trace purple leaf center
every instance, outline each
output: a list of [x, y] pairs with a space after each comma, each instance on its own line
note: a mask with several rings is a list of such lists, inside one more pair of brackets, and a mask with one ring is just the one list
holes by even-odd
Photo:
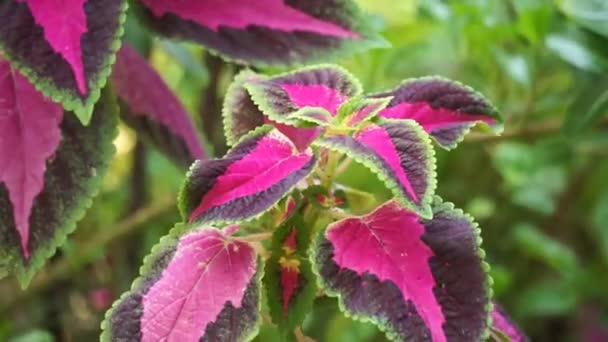
[[423, 102], [409, 103], [403, 102], [395, 106], [382, 110], [380, 114], [383, 117], [399, 119], [412, 119], [419, 123], [428, 134], [436, 129], [461, 124], [472, 123], [476, 121], [481, 121], [490, 124], [496, 123], [496, 120], [485, 115], [464, 114], [443, 108], [432, 108], [430, 104]]

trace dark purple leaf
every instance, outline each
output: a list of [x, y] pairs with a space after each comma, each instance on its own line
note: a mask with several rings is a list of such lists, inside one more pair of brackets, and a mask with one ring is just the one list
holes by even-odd
[[454, 81], [438, 77], [426, 77], [417, 79], [408, 80], [393, 90], [373, 95], [372, 97], [393, 97], [387, 107], [378, 114], [383, 117], [397, 119], [411, 119], [416, 121], [423, 127], [425, 131], [433, 136], [439, 145], [447, 149], [452, 149], [461, 141], [466, 133], [476, 124], [480, 122], [490, 126], [498, 133], [502, 130], [501, 119], [497, 111], [488, 100], [471, 88]]
[[136, 50], [129, 46], [123, 46], [118, 53], [111, 79], [115, 90], [119, 98], [124, 104], [122, 114], [123, 118], [140, 133], [153, 142], [171, 158], [176, 160], [183, 165], [188, 166], [196, 159], [205, 159], [206, 156], [201, 146], [197, 132], [186, 110], [181, 103], [158, 74]]

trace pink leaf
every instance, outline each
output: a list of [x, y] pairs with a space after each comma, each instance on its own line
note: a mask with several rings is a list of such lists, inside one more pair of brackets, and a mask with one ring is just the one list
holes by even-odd
[[513, 322], [500, 305], [494, 302], [494, 309], [491, 313], [491, 316], [493, 325], [493, 329], [497, 330], [508, 337], [511, 342], [524, 342], [529, 341], [527, 337], [515, 322]]
[[61, 106], [52, 102], [41, 94], [21, 75], [16, 71], [11, 69], [7, 62], [0, 60], [0, 181], [7, 187], [13, 208], [13, 216], [20, 240], [24, 258], [28, 260], [30, 252], [28, 248], [30, 225], [29, 220], [34, 200], [44, 187], [44, 176], [47, 161], [53, 154], [59, 145], [61, 137], [59, 126], [63, 117], [63, 110]]
[[400, 290], [404, 298], [412, 301], [425, 323], [430, 329], [433, 341], [439, 342], [447, 340], [441, 326], [445, 321], [445, 317], [438, 302], [433, 293], [435, 283], [428, 261], [434, 254], [430, 247], [421, 242], [421, 238], [424, 233], [424, 226], [418, 222], [418, 215], [401, 208], [396, 202], [392, 202], [379, 208], [372, 214], [366, 217], [349, 219], [342, 221], [328, 229], [327, 237], [334, 247], [334, 261], [342, 268], [350, 269], [361, 275], [367, 272], [374, 274], [381, 281], [387, 280], [393, 282]]
[[43, 28], [45, 37], [53, 49], [65, 59], [70, 64], [80, 92], [84, 95], [87, 93], [87, 89], [84, 66], [83, 65], [81, 45], [81, 38], [87, 31], [87, 22], [84, 7], [86, 0], [16, 0], [19, 2], [25, 2], [29, 7], [37, 23]]
[[259, 318], [259, 278], [255, 250], [248, 244], [231, 235], [240, 227], [232, 226], [221, 231], [212, 227], [197, 228], [184, 233], [182, 229], [174, 230], [159, 243], [145, 260], [140, 279], [135, 281], [131, 291], [121, 297], [109, 312], [103, 326], [102, 340], [155, 342], [160, 341], [236, 341], [245, 340], [255, 332]]
[[207, 222], [212, 221], [234, 221], [248, 218], [262, 213], [283, 197], [286, 192], [310, 172], [315, 162], [311, 149], [299, 151], [289, 139], [278, 131], [267, 126], [252, 134], [249, 138], [244, 140], [221, 159], [196, 162], [191, 170], [182, 191], [180, 207], [190, 222], [195, 221]]
[[175, 255], [161, 277], [143, 297], [143, 314], [141, 319], [142, 341], [194, 341], [202, 337], [208, 324], [214, 321], [227, 303], [231, 303], [235, 308], [239, 308], [247, 287], [256, 272], [256, 259], [254, 250], [246, 243], [231, 239], [215, 229], [206, 229], [187, 234], [180, 239]]
[[395, 201], [387, 202], [366, 216], [347, 218], [331, 224], [313, 249], [313, 260], [322, 285], [328, 295], [338, 297], [342, 307], [351, 317], [376, 324], [393, 340], [422, 341], [479, 341], [486, 331], [489, 301], [487, 269], [483, 267], [478, 237], [475, 224], [461, 212], [435, 198], [433, 205], [433, 220], [424, 220]]

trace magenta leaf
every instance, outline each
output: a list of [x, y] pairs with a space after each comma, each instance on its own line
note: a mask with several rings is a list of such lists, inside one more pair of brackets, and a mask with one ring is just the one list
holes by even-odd
[[133, 284], [132, 289], [121, 297], [107, 314], [103, 323], [101, 341], [238, 341], [250, 339], [256, 334], [259, 317], [260, 290], [258, 266], [254, 249], [247, 243], [231, 235], [239, 227], [233, 226], [223, 231], [210, 227], [206, 227], [184, 232], [185, 227], [177, 227], [157, 245], [152, 249], [152, 253], [145, 258], [140, 277]]
[[117, 60], [112, 73], [111, 80], [115, 90], [123, 105], [121, 113], [124, 120], [169, 156], [180, 164], [187, 167], [196, 159], [202, 159], [206, 158], [199, 139], [198, 134], [185, 108], [158, 74], [136, 50], [129, 46], [123, 46], [117, 54]]
[[189, 222], [234, 222], [251, 218], [261, 214], [271, 207], [278, 201], [313, 169], [316, 160], [311, 150], [299, 151], [286, 136], [269, 126], [262, 126], [246, 136], [221, 159], [198, 161], [192, 166], [180, 194], [179, 206], [183, 216]]
[[241, 0], [226, 1], [222, 0], [185, 0], [179, 1], [157, 0], [140, 0], [142, 7], [140, 11], [148, 23], [161, 34], [171, 37], [196, 41], [227, 58], [238, 62], [262, 65], [275, 64], [285, 65], [298, 64], [304, 61], [323, 60], [330, 55], [336, 55], [342, 52], [354, 52], [385, 45], [384, 41], [371, 29], [368, 19], [361, 14], [354, 1], [346, 0], [261, 0], [257, 1]]
[[415, 122], [402, 120], [380, 120], [379, 124], [367, 125], [353, 136], [347, 135], [329, 135], [316, 141], [315, 145], [342, 152], [355, 161], [361, 163], [377, 174], [392, 191], [397, 199], [404, 205], [425, 217], [431, 217], [430, 206], [436, 185], [435, 174], [435, 160], [434, 151], [427, 136]]
[[285, 337], [291, 334], [296, 327], [301, 325], [307, 314], [311, 311], [316, 294], [316, 284], [307, 255], [310, 239], [310, 232], [312, 227], [306, 224], [298, 209], [296, 213], [279, 227], [273, 234], [271, 249], [271, 257], [267, 260], [263, 282], [267, 293], [268, 304], [273, 322], [278, 325], [281, 334]]
[[27, 0], [4, 0], [0, 5], [0, 50], [11, 63], [17, 68], [45, 95], [62, 104], [65, 109], [74, 111], [85, 125], [90, 119], [93, 108], [109, 75], [115, 52], [118, 50], [126, 8], [126, 0], [77, 0], [55, 1]]
[[501, 306], [495, 302], [493, 302], [494, 309], [491, 313], [492, 323], [492, 333], [500, 335], [507, 337], [509, 341], [514, 342], [525, 342], [529, 341], [528, 337], [523, 332], [516, 323], [512, 321]]
[[270, 78], [247, 71], [238, 75], [228, 91], [223, 109], [225, 133], [229, 144], [233, 144], [243, 135], [249, 131], [265, 123], [273, 125], [292, 140], [299, 149], [306, 149], [315, 138], [321, 133], [321, 129], [316, 127], [298, 127], [300, 122], [304, 121], [320, 125], [325, 125], [337, 114], [339, 107], [351, 97], [359, 95], [362, 91], [359, 82], [351, 75], [340, 67], [328, 65], [321, 65], [301, 69]]
[[373, 95], [371, 97], [394, 97], [386, 108], [378, 114], [386, 118], [401, 119], [411, 119], [417, 121], [424, 129], [428, 133], [432, 135], [439, 145], [447, 149], [453, 149], [469, 130], [478, 123], [483, 123], [491, 127], [498, 133], [502, 130], [502, 120], [498, 112], [491, 103], [480, 94], [468, 87], [457, 82], [439, 77], [426, 77], [417, 79], [408, 80], [393, 90]]
[[66, 235], [74, 229], [75, 222], [81, 218], [86, 207], [90, 205], [90, 199], [97, 191], [100, 180], [111, 158], [116, 125], [116, 109], [112, 98], [106, 94], [95, 108], [96, 116], [88, 127], [83, 127], [71, 113], [65, 113], [60, 105], [52, 102], [34, 88], [32, 84], [15, 70], [10, 68], [8, 62], [0, 60], [0, 256], [17, 276], [23, 285], [27, 284], [35, 272], [65, 239]]
[[293, 116], [304, 110], [309, 111], [313, 109], [319, 112], [335, 116], [340, 106], [350, 98], [362, 94], [361, 84], [349, 72], [337, 66], [331, 65], [318, 65], [300, 69], [273, 77], [251, 79], [243, 85], [248, 91], [253, 101], [262, 112], [274, 121], [287, 124], [293, 123]]
[[30, 252], [28, 246], [30, 238], [30, 225], [29, 221], [34, 201], [44, 187], [44, 174], [46, 170], [46, 162], [56, 150], [60, 142], [61, 136], [59, 125], [63, 117], [63, 110], [61, 105], [52, 102], [36, 90], [33, 85], [18, 72], [12, 69], [7, 61], [0, 61], [0, 129], [0, 181], [7, 189], [11, 203], [15, 227], [18, 233], [22, 252], [25, 260], [29, 260]]
[[313, 268], [318, 275], [320, 283], [328, 295], [338, 297], [342, 309], [353, 318], [374, 323], [382, 329], [391, 340], [424, 341], [478, 341], [487, 338], [488, 315], [490, 310], [488, 266], [482, 260], [483, 252], [480, 248], [479, 229], [469, 216], [436, 198], [433, 204], [433, 220], [424, 220], [395, 201], [388, 202], [366, 216], [349, 218], [333, 223], [322, 233], [313, 249]]

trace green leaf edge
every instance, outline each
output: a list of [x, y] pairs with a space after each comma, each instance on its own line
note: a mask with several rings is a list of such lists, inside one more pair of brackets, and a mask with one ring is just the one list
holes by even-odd
[[433, 136], [433, 140], [442, 148], [449, 151], [457, 147], [458, 144], [463, 141], [465, 137], [470, 131], [474, 127], [478, 125], [485, 131], [490, 132], [496, 135], [500, 135], [504, 130], [504, 119], [493, 103], [480, 92], [470, 86], [455, 80], [454, 80], [438, 75], [409, 78], [404, 80], [397, 86], [391, 89], [385, 91], [372, 94], [370, 96], [376, 96], [387, 92], [391, 92], [396, 90], [411, 83], [419, 81], [439, 81], [449, 83], [463, 89], [482, 102], [486, 105], [489, 111], [488, 116], [498, 121], [496, 124], [492, 125], [479, 121], [470, 123], [467, 128], [463, 129], [463, 133], [451, 144], [447, 145], [439, 142]]
[[378, 113], [387, 107], [390, 102], [394, 97], [390, 96], [388, 97], [379, 98], [361, 97], [356, 97], [352, 98], [347, 101], [339, 108], [337, 116], [338, 120], [341, 121], [348, 120], [347, 123], [352, 125], [349, 119], [359, 110], [360, 110], [370, 105], [374, 105], [379, 104], [378, 108], [373, 110], [355, 124], [354, 127], [358, 128], [367, 122], [377, 117]]
[[[493, 291], [492, 286], [494, 281], [490, 274], [491, 267], [485, 260], [486, 253], [482, 247], [481, 227], [475, 222], [472, 216], [455, 207], [454, 203], [448, 202], [444, 202], [439, 196], [435, 195], [433, 204], [434, 208], [449, 211], [455, 215], [470, 221], [477, 247], [476, 252], [481, 261], [481, 266], [486, 276], [485, 290], [488, 298], [488, 302], [485, 307], [487, 315], [486, 325], [481, 334], [480, 340], [485, 342], [490, 336], [490, 329], [492, 325], [491, 313], [493, 309], [492, 299], [493, 295]], [[327, 228], [326, 226], [313, 241], [309, 250], [309, 258], [311, 262], [313, 272], [317, 279], [317, 284], [319, 288], [324, 289], [327, 295], [338, 299], [339, 310], [347, 317], [365, 323], [371, 323], [380, 329], [390, 341], [398, 341], [398, 337], [394, 332], [388, 331], [388, 327], [375, 318], [362, 315], [353, 314], [349, 312], [344, 303], [342, 296], [339, 292], [333, 290], [324, 282], [319, 270], [318, 266], [315, 261], [317, 257], [318, 244], [323, 236], [324, 238]]]
[[[279, 114], [275, 112], [271, 103], [265, 93], [267, 85], [262, 83], [254, 83], [243, 83], [243, 87], [248, 91], [251, 99], [261, 112], [273, 121], [284, 124], [294, 125], [294, 117], [298, 118], [312, 110], [323, 112], [327, 115], [334, 117], [331, 113], [324, 108], [320, 107], [308, 106], [302, 107], [295, 111], [285, 114]], [[291, 77], [298, 74], [324, 69], [332, 69], [343, 76], [345, 80], [352, 85], [354, 93], [350, 98], [363, 94], [363, 88], [359, 80], [347, 70], [339, 65], [331, 64], [315, 64], [284, 73], [279, 74], [272, 77], [263, 79], [263, 81], [272, 82], [277, 78]]]
[[96, 82], [89, 84], [89, 92], [84, 101], [77, 97], [72, 95], [67, 91], [55, 87], [49, 79], [45, 79], [44, 76], [38, 75], [31, 69], [25, 66], [19, 59], [15, 58], [4, 48], [0, 41], [0, 52], [11, 64], [11, 66], [19, 70], [35, 87], [41, 93], [55, 102], [62, 104], [64, 110], [73, 112], [78, 118], [83, 125], [88, 126], [93, 113], [95, 103], [100, 99], [102, 90], [105, 86], [112, 71], [112, 67], [116, 60], [116, 55], [122, 44], [121, 39], [124, 33], [124, 25], [127, 16], [128, 0], [122, 0], [123, 4], [120, 10], [118, 21], [118, 27], [106, 58], [102, 63], [102, 67], [97, 76]]
[[[237, 223], [248, 223], [258, 219], [272, 209], [278, 203], [293, 191], [298, 186], [296, 184], [290, 188], [278, 199], [270, 204], [266, 210], [264, 210], [257, 214], [243, 219], [220, 219], [216, 220], [191, 222], [190, 224], [226, 226], [227, 225]], [[180, 215], [186, 224], [188, 217], [186, 206], [186, 200], [184, 197], [185, 189], [188, 181], [192, 174], [194, 168], [199, 161], [195, 161], [191, 166], [186, 175], [178, 194], [177, 203]], [[275, 129], [273, 126], [266, 124], [256, 128], [245, 135], [237, 142], [236, 146], [243, 141], [257, 136], [265, 134]], [[311, 150], [312, 157], [316, 160], [311, 170], [311, 174], [316, 167], [317, 163], [316, 157]], [[218, 160], [223, 158], [214, 158]], [[229, 153], [234, 147], [228, 151]], [[207, 159], [206, 161], [215, 159]]]
[[36, 272], [42, 268], [45, 263], [67, 239], [68, 235], [75, 231], [77, 224], [84, 216], [87, 210], [92, 206], [93, 200], [99, 192], [105, 174], [108, 169], [116, 149], [113, 142], [118, 134], [118, 109], [115, 97], [107, 87], [102, 95], [108, 103], [109, 112], [99, 113], [96, 114], [112, 116], [113, 123], [108, 123], [108, 141], [99, 153], [105, 161], [95, 169], [97, 173], [95, 177], [90, 177], [83, 187], [85, 192], [79, 206], [74, 209], [71, 215], [64, 220], [65, 223], [56, 230], [54, 236], [46, 246], [33, 251], [28, 266], [24, 266], [21, 262], [14, 264], [14, 271], [22, 289], [26, 289]]
[[[139, 270], [139, 276], [132, 282], [131, 287], [120, 296], [105, 313], [104, 318], [100, 325], [101, 331], [99, 342], [112, 342], [112, 333], [110, 324], [110, 320], [117, 307], [130, 295], [141, 287], [145, 276], [151, 271], [152, 265], [159, 255], [167, 249], [175, 247], [183, 235], [196, 230], [215, 229], [218, 228], [182, 223], [177, 223], [170, 229], [169, 233], [160, 238], [159, 242], [152, 247], [150, 252], [144, 257], [142, 265]], [[259, 256], [256, 261], [257, 265], [257, 270], [255, 275], [258, 286], [258, 312], [261, 312], [262, 292], [262, 285], [261, 280], [264, 275], [264, 262]], [[258, 333], [261, 320], [261, 315], [259, 315], [256, 327], [245, 334], [243, 341], [251, 341]]]
[[237, 74], [227, 89], [222, 108], [222, 119], [224, 133], [228, 146], [234, 146], [242, 137], [238, 137], [233, 134], [232, 128], [234, 125], [234, 119], [231, 113], [235, 102], [237, 101], [236, 97], [236, 93], [241, 87], [244, 92], [249, 93], [244, 87], [244, 84], [249, 78], [258, 77], [262, 79], [266, 79], [266, 76], [258, 74], [248, 69], [246, 69]]
[[294, 297], [295, 303], [289, 306], [287, 320], [282, 318], [283, 310], [281, 301], [282, 295], [280, 288], [280, 280], [272, 275], [280, 271], [279, 260], [283, 253], [282, 248], [283, 241], [291, 231], [292, 221], [297, 220], [304, 226], [306, 224], [301, 217], [295, 214], [278, 228], [273, 234], [270, 250], [271, 254], [270, 258], [266, 261], [265, 275], [263, 279], [263, 284], [267, 294], [267, 301], [272, 322], [278, 326], [284, 340], [290, 332], [303, 322], [307, 314], [312, 310], [317, 290], [315, 278], [307, 252], [309, 248], [311, 238], [312, 227], [304, 231], [299, 229], [297, 231], [298, 241], [303, 240], [304, 244], [298, 243], [295, 254], [300, 262], [300, 276], [304, 277], [309, 282], [298, 292], [298, 296]]
[[338, 146], [327, 141], [321, 138], [312, 143], [313, 146], [327, 148], [345, 154], [354, 161], [364, 166], [377, 175], [378, 179], [383, 182], [388, 189], [392, 192], [402, 205], [415, 212], [422, 217], [428, 219], [432, 218], [432, 204], [437, 185], [437, 174], [436, 169], [437, 165], [435, 151], [432, 145], [430, 137], [416, 121], [409, 119], [384, 119], [377, 121], [384, 124], [385, 122], [407, 124], [415, 131], [420, 139], [426, 145], [428, 157], [426, 168], [429, 172], [427, 176], [427, 191], [422, 197], [420, 205], [417, 205], [408, 198], [403, 195], [400, 190], [401, 186], [387, 176], [384, 170], [379, 167], [369, 159], [366, 155], [362, 155], [342, 146]]

